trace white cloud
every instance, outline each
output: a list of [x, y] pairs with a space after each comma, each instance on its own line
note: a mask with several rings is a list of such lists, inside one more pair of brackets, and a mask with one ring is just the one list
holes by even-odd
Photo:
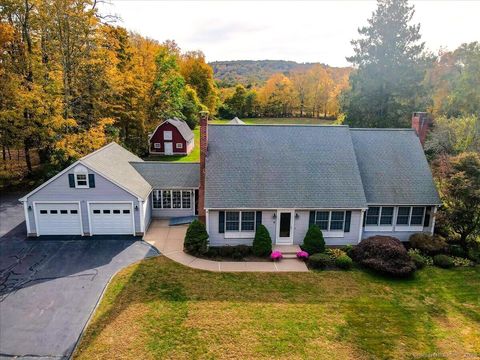
[[[352, 53], [350, 41], [358, 36], [357, 28], [366, 24], [366, 20], [376, 8], [375, 1], [176, 1], [153, 1], [113, 0], [111, 5], [102, 5], [102, 13], [117, 13], [122, 19], [121, 25], [142, 35], [162, 41], [169, 39], [175, 40], [183, 50], [202, 50], [209, 61], [218, 60], [253, 59], [282, 59], [303, 62], [322, 62], [336, 66], [343, 66], [348, 64], [344, 58]], [[477, 18], [480, 13], [480, 1], [415, 1], [416, 13], [413, 21], [422, 23], [421, 31], [428, 48], [437, 51], [441, 46], [453, 49], [464, 42], [480, 40], [480, 23]]]

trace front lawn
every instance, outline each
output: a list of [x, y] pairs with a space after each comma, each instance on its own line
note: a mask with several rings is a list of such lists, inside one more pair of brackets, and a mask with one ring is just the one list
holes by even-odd
[[145, 260], [122, 271], [112, 281], [75, 355], [75, 359], [193, 359], [252, 359], [256, 358], [309, 359], [347, 359], [468, 358], [473, 359], [480, 355], [480, 267], [447, 270], [429, 267], [417, 273], [413, 280], [389, 280], [360, 270], [299, 273], [216, 273], [196, 270], [182, 266], [164, 257]]

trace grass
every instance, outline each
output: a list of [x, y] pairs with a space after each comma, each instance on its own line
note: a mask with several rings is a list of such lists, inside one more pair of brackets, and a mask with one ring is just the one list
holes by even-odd
[[298, 273], [214, 273], [188, 268], [162, 257], [142, 261], [123, 270], [112, 281], [75, 354], [74, 359], [270, 359], [443, 359], [476, 358], [480, 356], [480, 267], [449, 270], [428, 267], [409, 280], [392, 280], [359, 270]]
[[[200, 162], [200, 143], [199, 126], [193, 131], [194, 135], [194, 141], [195, 145], [191, 153], [187, 155], [150, 155], [144, 159], [146, 160], [180, 162]], [[252, 119], [241, 119], [248, 124], [331, 124], [333, 121], [311, 118], [256, 118]], [[215, 124], [226, 124], [229, 120], [211, 120], [210, 123]]]

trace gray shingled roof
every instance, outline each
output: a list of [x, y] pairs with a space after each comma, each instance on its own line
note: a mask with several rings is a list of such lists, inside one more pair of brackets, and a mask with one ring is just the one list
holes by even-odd
[[348, 127], [343, 126], [253, 125], [246, 126], [238, 125], [209, 125], [209, 140], [206, 167], [206, 181], [205, 208], [362, 208], [366, 207], [366, 200]]
[[429, 166], [418, 138], [413, 130], [407, 129], [350, 129], [366, 197], [369, 204], [392, 204], [425, 205], [441, 203], [433, 181]]
[[244, 122], [237, 117], [236, 117], [234, 118], [227, 123], [230, 124], [243, 125], [246, 123]]
[[200, 180], [199, 181], [200, 172], [198, 163], [175, 163], [169, 162], [149, 161], [143, 162], [131, 162], [131, 164], [153, 188], [168, 188], [172, 189], [177, 188], [198, 188]]
[[113, 142], [100, 149], [80, 159], [80, 161], [89, 167], [115, 182], [140, 198], [145, 199], [149, 194], [151, 190], [150, 184], [131, 166], [129, 162], [134, 161], [144, 161], [116, 143]]
[[176, 118], [172, 118], [174, 119], [168, 119], [167, 121], [176, 127], [182, 135], [185, 140], [188, 141], [194, 138], [194, 135], [192, 131], [186, 122], [178, 119]]

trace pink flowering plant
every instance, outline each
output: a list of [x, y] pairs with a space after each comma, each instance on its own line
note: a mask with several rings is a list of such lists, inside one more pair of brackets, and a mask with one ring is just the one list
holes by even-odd
[[273, 251], [270, 256], [271, 260], [276, 261], [278, 261], [282, 259], [283, 257], [282, 253], [280, 251], [276, 250], [277, 251]]
[[307, 260], [309, 256], [308, 252], [302, 250], [302, 251], [297, 252], [296, 256], [297, 256], [298, 259], [303, 260]]

